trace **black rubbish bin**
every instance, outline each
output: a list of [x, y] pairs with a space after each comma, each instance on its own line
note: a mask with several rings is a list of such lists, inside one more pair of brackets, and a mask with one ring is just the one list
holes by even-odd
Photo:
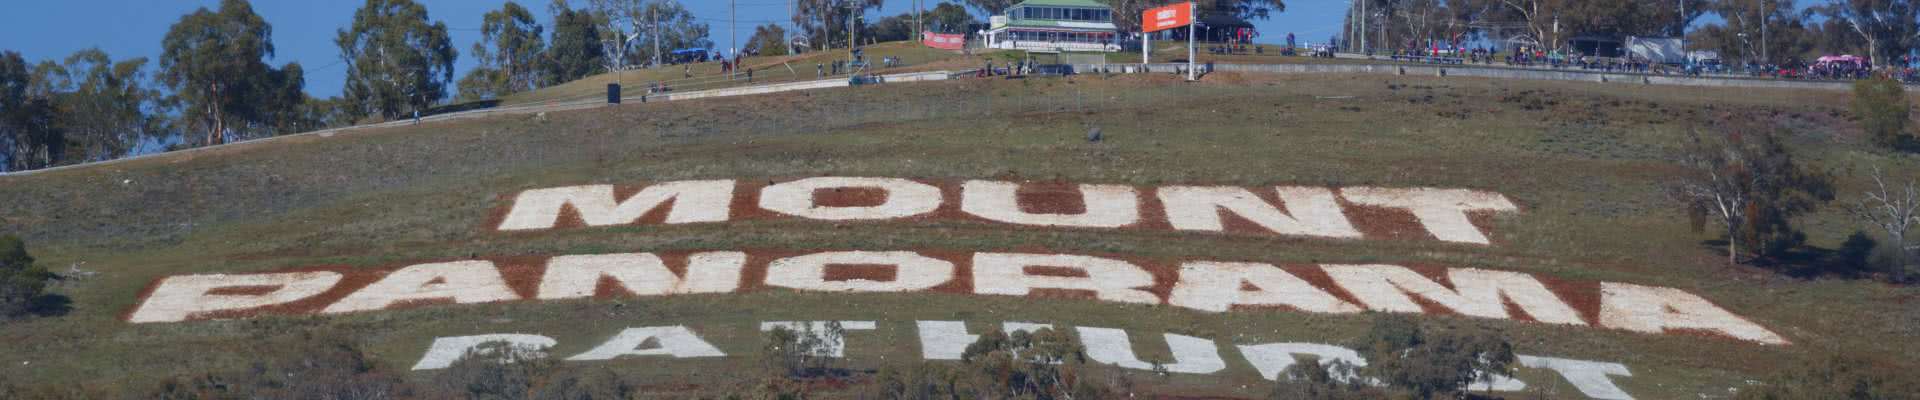
[[612, 104], [619, 104], [621, 101], [621, 87], [618, 83], [607, 84], [607, 103]]

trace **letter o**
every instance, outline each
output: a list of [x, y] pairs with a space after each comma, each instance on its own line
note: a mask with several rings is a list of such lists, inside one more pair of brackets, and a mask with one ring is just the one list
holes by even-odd
[[[893, 292], [925, 290], [945, 283], [953, 278], [955, 266], [950, 262], [905, 251], [881, 252], [850, 251], [819, 253], [778, 259], [768, 265], [766, 283], [770, 286], [819, 291]], [[896, 270], [895, 277], [890, 281], [855, 279], [832, 281], [826, 279], [826, 266], [835, 265], [890, 265]]]
[[[933, 186], [905, 179], [891, 178], [820, 177], [804, 179], [772, 185], [762, 189], [759, 203], [762, 209], [805, 218], [824, 220], [871, 220], [901, 218], [928, 213], [937, 209], [943, 200], [941, 191]], [[814, 193], [819, 190], [844, 188], [877, 189], [886, 192], [886, 199], [882, 204], [870, 206], [822, 206], [815, 201]]]

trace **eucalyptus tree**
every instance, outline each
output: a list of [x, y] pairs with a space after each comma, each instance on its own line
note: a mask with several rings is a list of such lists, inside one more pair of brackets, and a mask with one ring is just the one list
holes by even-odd
[[369, 0], [355, 13], [351, 26], [337, 31], [335, 42], [348, 68], [343, 94], [356, 116], [376, 115], [389, 119], [405, 116], [407, 112], [419, 113], [447, 97], [447, 86], [453, 82], [454, 62], [458, 55], [451, 43], [445, 23], [431, 21], [425, 7], [410, 0]]
[[298, 70], [296, 63], [276, 70], [264, 61], [273, 56], [272, 27], [244, 0], [223, 0], [217, 11], [201, 8], [183, 17], [171, 27], [163, 39], [159, 79], [170, 89], [183, 105], [180, 115], [187, 125], [204, 130], [207, 136], [200, 144], [210, 145], [225, 143], [233, 133], [254, 130], [268, 130], [277, 124], [273, 117], [300, 105], [274, 100], [290, 97], [284, 90], [300, 87], [287, 79], [297, 77], [285, 70]]
[[460, 98], [464, 100], [482, 99], [531, 90], [540, 86], [543, 80], [546, 43], [542, 35], [545, 31], [529, 10], [509, 0], [499, 9], [485, 13], [481, 27], [482, 39], [471, 47], [471, 54], [480, 64], [459, 81]]

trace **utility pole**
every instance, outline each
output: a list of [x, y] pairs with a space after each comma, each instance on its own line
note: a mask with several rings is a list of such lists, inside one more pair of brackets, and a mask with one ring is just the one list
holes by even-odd
[[1368, 53], [1368, 34], [1366, 25], [1370, 16], [1367, 10], [1367, 0], [1354, 0], [1360, 3], [1360, 12], [1357, 17], [1360, 22], [1358, 30], [1360, 39], [1358, 52]]
[[1189, 14], [1190, 22], [1188, 25], [1189, 47], [1188, 45], [1189, 55], [1188, 81], [1192, 81], [1197, 80], [1196, 61], [1197, 53], [1195, 49], [1198, 24], [1197, 3], [1189, 2], [1190, 10]]
[[737, 15], [734, 0], [729, 0], [730, 40], [730, 50], [737, 60], [739, 57], [739, 49], [737, 39]]
[[[789, 0], [790, 21], [799, 15], [796, 2], [793, 0]], [[792, 38], [783, 36], [782, 40], [786, 42], [787, 55], [792, 55], [796, 53], [796, 49], [792, 46]], [[802, 29], [797, 22], [794, 26], [796, 33]]]
[[1763, 2], [1761, 20], [1761, 42], [1762, 64], [1770, 63], [1770, 59], [1768, 55], [1768, 31], [1767, 27], [1771, 12], [1771, 1]]
[[660, 48], [660, 31], [656, 13], [654, 8], [649, 4], [649, 19], [652, 26], [653, 34], [653, 64], [657, 67], [661, 65], [660, 60], [661, 53]]
[[857, 39], [857, 21], [859, 17], [860, 5], [857, 1], [849, 2], [850, 13], [848, 20], [848, 28], [849, 44], [848, 49], [849, 59], [849, 73], [851, 73], [852, 62], [854, 61], [854, 50], [858, 48]]
[[[735, 11], [735, 0], [728, 0], [729, 8], [730, 52], [735, 61], [741, 60], [740, 51], [737, 41], [737, 15]], [[733, 68], [727, 71], [727, 79], [732, 80], [740, 66], [734, 64]]]

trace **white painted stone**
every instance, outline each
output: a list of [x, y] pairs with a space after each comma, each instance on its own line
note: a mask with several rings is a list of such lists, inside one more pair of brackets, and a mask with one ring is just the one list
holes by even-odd
[[1531, 275], [1513, 272], [1471, 269], [1450, 269], [1448, 277], [1455, 288], [1449, 288], [1405, 267], [1390, 265], [1326, 265], [1322, 268], [1335, 282], [1371, 310], [1388, 312], [1423, 313], [1422, 309], [1409, 294], [1427, 299], [1463, 315], [1500, 319], [1510, 319], [1504, 301], [1511, 301], [1537, 321], [1557, 324], [1586, 325], [1577, 312]]
[[731, 200], [735, 185], [734, 180], [707, 180], [665, 182], [644, 188], [636, 194], [624, 200], [615, 200], [615, 188], [611, 185], [590, 185], [528, 190], [518, 195], [510, 211], [497, 229], [504, 231], [550, 229], [556, 226], [565, 206], [573, 206], [587, 226], [629, 225], [668, 201], [673, 202], [664, 221], [669, 224], [678, 224], [727, 221], [730, 216]]
[[1579, 391], [1590, 398], [1612, 400], [1630, 400], [1634, 398], [1614, 384], [1609, 376], [1633, 376], [1626, 366], [1621, 364], [1523, 355], [1516, 355], [1517, 361], [1523, 366], [1531, 368], [1541, 368], [1553, 370], [1566, 379]]
[[[1145, 304], [1157, 304], [1161, 299], [1144, 289], [1154, 284], [1153, 276], [1142, 268], [1125, 261], [1097, 257], [1072, 255], [999, 253], [975, 253], [973, 260], [974, 283], [976, 294], [1025, 296], [1035, 289], [1059, 289], [1091, 291], [1099, 300], [1106, 301]], [[1027, 274], [1025, 269], [1030, 266], [1038, 266], [1077, 269], [1085, 272], [1085, 277], [1040, 276]]]
[[[888, 178], [834, 177], [816, 177], [772, 185], [763, 189], [760, 196], [760, 207], [767, 210], [805, 218], [823, 220], [879, 220], [909, 217], [928, 213], [937, 210], [943, 200], [941, 191], [933, 186], [904, 179]], [[815, 202], [814, 195], [816, 191], [834, 189], [878, 189], [886, 192], [884, 203], [878, 205], [841, 207], [819, 205]]]
[[1518, 210], [1517, 206], [1502, 194], [1462, 189], [1352, 187], [1351, 187], [1342, 189], [1341, 194], [1348, 201], [1361, 205], [1409, 210], [1434, 237], [1443, 241], [1463, 243], [1490, 244], [1489, 239], [1471, 222], [1467, 212], [1494, 211], [1505, 212]]
[[1246, 188], [1224, 187], [1168, 186], [1157, 191], [1171, 225], [1178, 230], [1224, 232], [1225, 226], [1221, 212], [1228, 211], [1278, 234], [1338, 238], [1359, 238], [1363, 235], [1353, 227], [1330, 189], [1306, 187], [1276, 187], [1276, 192], [1285, 210], [1260, 198]]
[[[917, 326], [922, 345], [923, 358], [927, 360], [961, 360], [967, 346], [979, 340], [979, 335], [968, 333], [964, 321], [916, 321]], [[1008, 333], [1023, 331], [1030, 333], [1043, 329], [1052, 328], [1052, 324], [1042, 324], [1018, 322], [1004, 322], [1002, 330]]]
[[1196, 262], [1182, 263], [1179, 280], [1172, 290], [1168, 304], [1211, 312], [1226, 312], [1236, 305], [1263, 306], [1289, 306], [1303, 311], [1322, 313], [1356, 313], [1361, 309], [1326, 292], [1274, 265], [1260, 263]]
[[[950, 262], [905, 251], [878, 252], [866, 251], [847, 251], [843, 252], [826, 252], [778, 259], [770, 263], [767, 271], [766, 282], [769, 286], [818, 291], [882, 292], [902, 292], [924, 290], [946, 283], [954, 277], [954, 265]], [[855, 279], [832, 281], [826, 279], [826, 271], [829, 265], [888, 265], [896, 271], [892, 281], [879, 281], [864, 279]]]
[[[1510, 376], [1498, 374], [1492, 374], [1491, 378], [1483, 380], [1475, 380], [1466, 387], [1470, 391], [1476, 391], [1517, 392], [1525, 390], [1528, 386], [1525, 382]], [[1477, 374], [1475, 375], [1482, 376], [1487, 374]]]
[[1024, 322], [1004, 322], [1002, 328], [1004, 332], [1010, 335], [1016, 332], [1025, 332], [1031, 334], [1039, 331], [1043, 329], [1051, 329], [1055, 326], [1051, 324]]
[[930, 360], [961, 360], [967, 346], [978, 340], [978, 335], [968, 333], [964, 321], [915, 321], [922, 348], [923, 359]]
[[[179, 322], [207, 312], [243, 310], [288, 303], [318, 295], [332, 288], [342, 280], [343, 275], [336, 272], [317, 271], [305, 272], [230, 275], [222, 274], [174, 276], [162, 280], [129, 317], [129, 323]], [[255, 295], [209, 294], [218, 288], [275, 287], [269, 293]]]
[[459, 261], [455, 262], [420, 264], [406, 267], [392, 272], [380, 280], [355, 292], [324, 309], [322, 313], [342, 313], [385, 309], [393, 304], [410, 301], [452, 299], [455, 303], [466, 304], [516, 300], [520, 298], [506, 283], [491, 261]]
[[478, 350], [481, 345], [492, 343], [503, 343], [525, 350], [542, 352], [558, 343], [555, 339], [546, 336], [527, 334], [483, 334], [479, 335], [436, 338], [427, 351], [411, 370], [430, 370], [447, 368], [463, 357], [471, 350]]
[[[1091, 327], [1077, 327], [1081, 342], [1085, 345], [1088, 358], [1096, 362], [1115, 365], [1124, 368], [1143, 370], [1153, 370], [1153, 365], [1138, 358], [1125, 331], [1118, 329]], [[1226, 368], [1224, 363], [1213, 340], [1168, 333], [1165, 337], [1174, 361], [1162, 365], [1168, 372], [1192, 374], [1211, 374]]]
[[584, 298], [593, 296], [603, 278], [611, 278], [630, 295], [643, 296], [702, 293], [730, 293], [738, 290], [747, 254], [740, 252], [704, 252], [689, 255], [685, 278], [672, 272], [660, 257], [651, 253], [637, 253], [557, 256], [549, 260], [539, 288], [538, 299], [549, 300]]
[[1609, 282], [1601, 282], [1600, 324], [1605, 327], [1647, 333], [1664, 333], [1669, 329], [1689, 329], [1710, 331], [1739, 339], [1774, 345], [1791, 344], [1786, 339], [1760, 326], [1733, 314], [1700, 297], [1678, 289]]
[[1077, 214], [1028, 213], [1020, 209], [1017, 193], [1018, 183], [975, 180], [964, 183], [962, 189], [962, 210], [979, 217], [995, 221], [1023, 225], [1104, 228], [1116, 228], [1137, 223], [1140, 214], [1138, 194], [1131, 186], [1079, 184], [1082, 194], [1085, 212]]
[[1320, 364], [1327, 366], [1331, 376], [1344, 383], [1358, 376], [1352, 373], [1342, 373], [1332, 367], [1333, 361], [1344, 361], [1354, 367], [1364, 367], [1368, 365], [1366, 360], [1356, 351], [1348, 348], [1333, 345], [1310, 343], [1270, 343], [1254, 345], [1243, 345], [1237, 346], [1245, 358], [1264, 379], [1277, 380], [1285, 369], [1297, 362], [1295, 354], [1316, 356]]
[[[658, 356], [662, 355], [681, 358], [724, 357], [724, 353], [708, 342], [700, 338], [692, 331], [684, 326], [658, 326], [648, 327], [628, 328], [609, 340], [589, 351], [567, 358], [571, 361], [608, 360], [625, 356]], [[637, 348], [650, 341], [656, 343], [655, 347], [643, 349]]]
[[[760, 331], [772, 331], [776, 328], [784, 328], [797, 333], [805, 333], [822, 335], [825, 341], [816, 355], [830, 357], [841, 358], [845, 356], [846, 341], [844, 336], [836, 337], [824, 334], [829, 331], [828, 321], [765, 321], [760, 324]], [[874, 321], [839, 321], [844, 332], [849, 333], [853, 331], [868, 331], [875, 330], [877, 325]]]

